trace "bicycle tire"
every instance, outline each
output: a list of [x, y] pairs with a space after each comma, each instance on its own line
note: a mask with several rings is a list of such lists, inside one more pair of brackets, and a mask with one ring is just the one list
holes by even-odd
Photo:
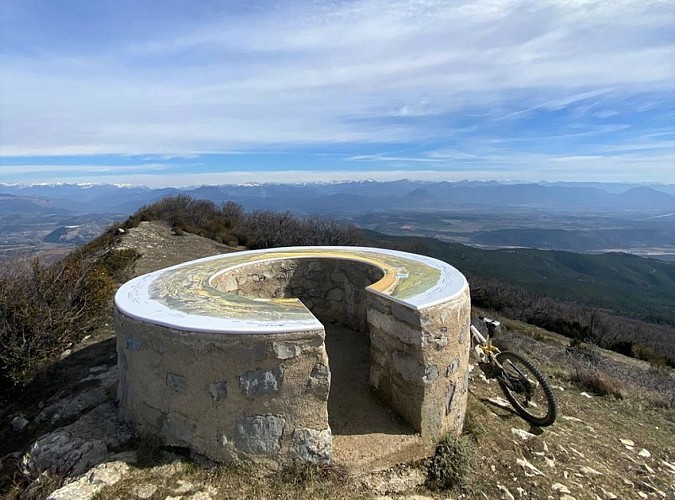
[[[552, 425], [557, 417], [557, 403], [551, 387], [546, 379], [530, 360], [516, 353], [508, 351], [502, 351], [495, 357], [502, 367], [501, 373], [497, 377], [500, 386], [506, 397], [517, 412], [523, 419], [536, 426], [543, 427]], [[537, 398], [537, 403], [532, 402], [533, 398]], [[546, 413], [543, 413], [544, 401]]]

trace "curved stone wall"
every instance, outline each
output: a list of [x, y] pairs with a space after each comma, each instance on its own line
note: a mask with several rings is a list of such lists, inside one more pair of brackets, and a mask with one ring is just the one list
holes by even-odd
[[331, 438], [327, 406], [331, 380], [330, 363], [325, 350], [325, 331], [318, 318], [332, 318], [370, 336], [371, 352], [370, 382], [385, 401], [419, 431], [430, 447], [447, 432], [461, 430], [466, 404], [470, 309], [468, 283], [458, 271], [443, 262], [423, 256], [373, 248], [345, 247], [299, 247], [235, 253], [198, 260], [137, 278], [121, 287], [115, 298], [120, 378], [118, 394], [123, 415], [143, 434], [158, 436], [164, 443], [191, 448], [215, 460], [228, 462], [240, 458], [326, 462], [331, 459]]

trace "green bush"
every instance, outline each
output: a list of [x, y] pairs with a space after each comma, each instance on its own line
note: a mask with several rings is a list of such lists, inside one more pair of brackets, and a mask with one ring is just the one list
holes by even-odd
[[427, 488], [434, 490], [464, 489], [468, 487], [471, 470], [475, 466], [477, 454], [474, 445], [468, 437], [449, 434], [438, 444], [428, 469], [427, 478]]

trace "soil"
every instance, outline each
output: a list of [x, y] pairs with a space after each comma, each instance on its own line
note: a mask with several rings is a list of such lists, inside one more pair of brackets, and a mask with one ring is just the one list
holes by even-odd
[[333, 456], [335, 463], [346, 467], [354, 473], [384, 469], [397, 464], [425, 457], [428, 451], [424, 449], [420, 435], [387, 405], [379, 400], [369, 384], [370, 346], [368, 335], [336, 324], [328, 324], [324, 323], [326, 330], [326, 344], [331, 372], [331, 391], [328, 402], [329, 420], [333, 435]]
[[143, 221], [137, 227], [129, 229], [124, 236], [121, 244], [116, 247], [120, 249], [131, 248], [141, 253], [141, 258], [137, 260], [135, 264], [134, 275], [137, 276], [192, 260], [219, 254], [233, 252], [237, 249], [218, 243], [212, 240], [188, 233], [184, 233], [178, 237], [167, 224], [160, 222], [154, 222]]

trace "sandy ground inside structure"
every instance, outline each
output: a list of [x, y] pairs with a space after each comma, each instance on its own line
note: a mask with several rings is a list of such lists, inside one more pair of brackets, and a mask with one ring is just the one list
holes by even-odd
[[336, 463], [347, 466], [354, 471], [370, 471], [387, 467], [426, 456], [428, 451], [424, 449], [420, 435], [396, 413], [377, 398], [375, 393], [368, 384], [370, 359], [370, 342], [367, 334], [338, 325], [325, 322], [326, 334], [326, 342], [331, 372], [331, 391], [328, 404], [329, 420], [333, 435], [333, 458]]

